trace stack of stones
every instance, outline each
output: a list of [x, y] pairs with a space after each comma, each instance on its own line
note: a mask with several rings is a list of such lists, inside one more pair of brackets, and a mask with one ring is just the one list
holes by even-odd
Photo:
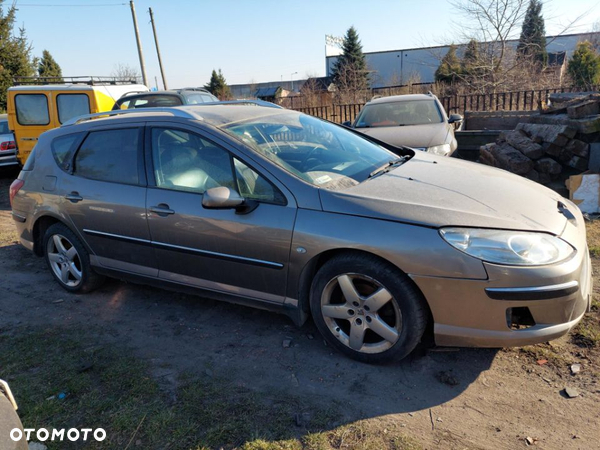
[[563, 181], [571, 175], [587, 171], [590, 167], [590, 156], [596, 159], [594, 155], [590, 155], [590, 148], [594, 154], [596, 149], [600, 150], [600, 146], [593, 143], [600, 142], [600, 94], [564, 94], [554, 99], [552, 108], [548, 108], [529, 118], [529, 123], [519, 123], [515, 130], [502, 132], [495, 143], [486, 144], [480, 148], [479, 162], [510, 171], [546, 185], [554, 181]]

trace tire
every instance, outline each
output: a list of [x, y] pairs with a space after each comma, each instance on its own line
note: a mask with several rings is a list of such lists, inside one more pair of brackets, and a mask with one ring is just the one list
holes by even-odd
[[94, 272], [91, 266], [88, 252], [78, 238], [68, 227], [61, 223], [56, 223], [49, 227], [46, 231], [43, 238], [43, 246], [45, 258], [51, 273], [58, 282], [65, 290], [75, 293], [87, 293], [99, 287], [104, 282], [104, 277]]
[[326, 262], [317, 273], [311, 286], [310, 305], [315, 324], [327, 342], [334, 348], [348, 356], [359, 361], [369, 363], [382, 363], [403, 359], [417, 346], [423, 336], [427, 323], [428, 311], [425, 300], [422, 295], [406, 275], [390, 264], [373, 256], [355, 253], [349, 253], [337, 256]]

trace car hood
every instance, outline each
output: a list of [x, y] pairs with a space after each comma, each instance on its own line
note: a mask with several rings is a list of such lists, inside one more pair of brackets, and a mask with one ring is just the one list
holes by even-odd
[[529, 180], [506, 171], [475, 163], [417, 152], [412, 159], [389, 172], [352, 187], [335, 191], [322, 189], [320, 192], [323, 210], [330, 212], [355, 215], [435, 227], [452, 226], [480, 227], [550, 232], [557, 235], [561, 234], [566, 224], [566, 217], [558, 211], [558, 202], [568, 202], [553, 191]]
[[418, 148], [425, 148], [446, 143], [449, 130], [445, 123], [432, 124], [405, 126], [382, 127], [364, 128], [357, 128], [356, 130], [362, 133], [373, 137], [389, 144], [400, 147], [403, 146]]

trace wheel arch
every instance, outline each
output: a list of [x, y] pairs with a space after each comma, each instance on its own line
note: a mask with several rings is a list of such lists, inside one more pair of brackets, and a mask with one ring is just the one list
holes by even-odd
[[[36, 218], [32, 228], [32, 235], [34, 246], [34, 253], [38, 256], [44, 256], [43, 243], [43, 239], [47, 229], [57, 223], [61, 223], [73, 232], [77, 236], [78, 234], [64, 219], [51, 213], [46, 213]], [[88, 247], [84, 241], [83, 246]]]
[[433, 317], [429, 305], [425, 296], [421, 290], [408, 274], [395, 264], [385, 258], [371, 252], [352, 248], [338, 248], [324, 251], [313, 257], [309, 262], [305, 264], [300, 276], [298, 286], [298, 292], [299, 308], [305, 313], [310, 315], [310, 291], [314, 277], [320, 268], [331, 259], [339, 255], [351, 254], [367, 256], [371, 258], [376, 258], [392, 266], [404, 275], [405, 275], [416, 291], [420, 293], [424, 301], [428, 314], [428, 330], [433, 322]]

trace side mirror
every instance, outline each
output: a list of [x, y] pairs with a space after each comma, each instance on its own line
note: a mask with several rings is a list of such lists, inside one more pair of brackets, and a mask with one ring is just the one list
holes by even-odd
[[459, 114], [451, 114], [448, 120], [449, 125], [450, 124], [459, 123], [463, 121], [463, 116]]
[[203, 207], [207, 209], [235, 209], [237, 214], [246, 214], [252, 211], [258, 207], [258, 202], [250, 200], [246, 200], [235, 191], [227, 187], [222, 186], [209, 189], [203, 194], [202, 203]]
[[352, 122], [350, 121], [345, 121], [341, 124], [344, 126], [350, 128], [352, 128]]

